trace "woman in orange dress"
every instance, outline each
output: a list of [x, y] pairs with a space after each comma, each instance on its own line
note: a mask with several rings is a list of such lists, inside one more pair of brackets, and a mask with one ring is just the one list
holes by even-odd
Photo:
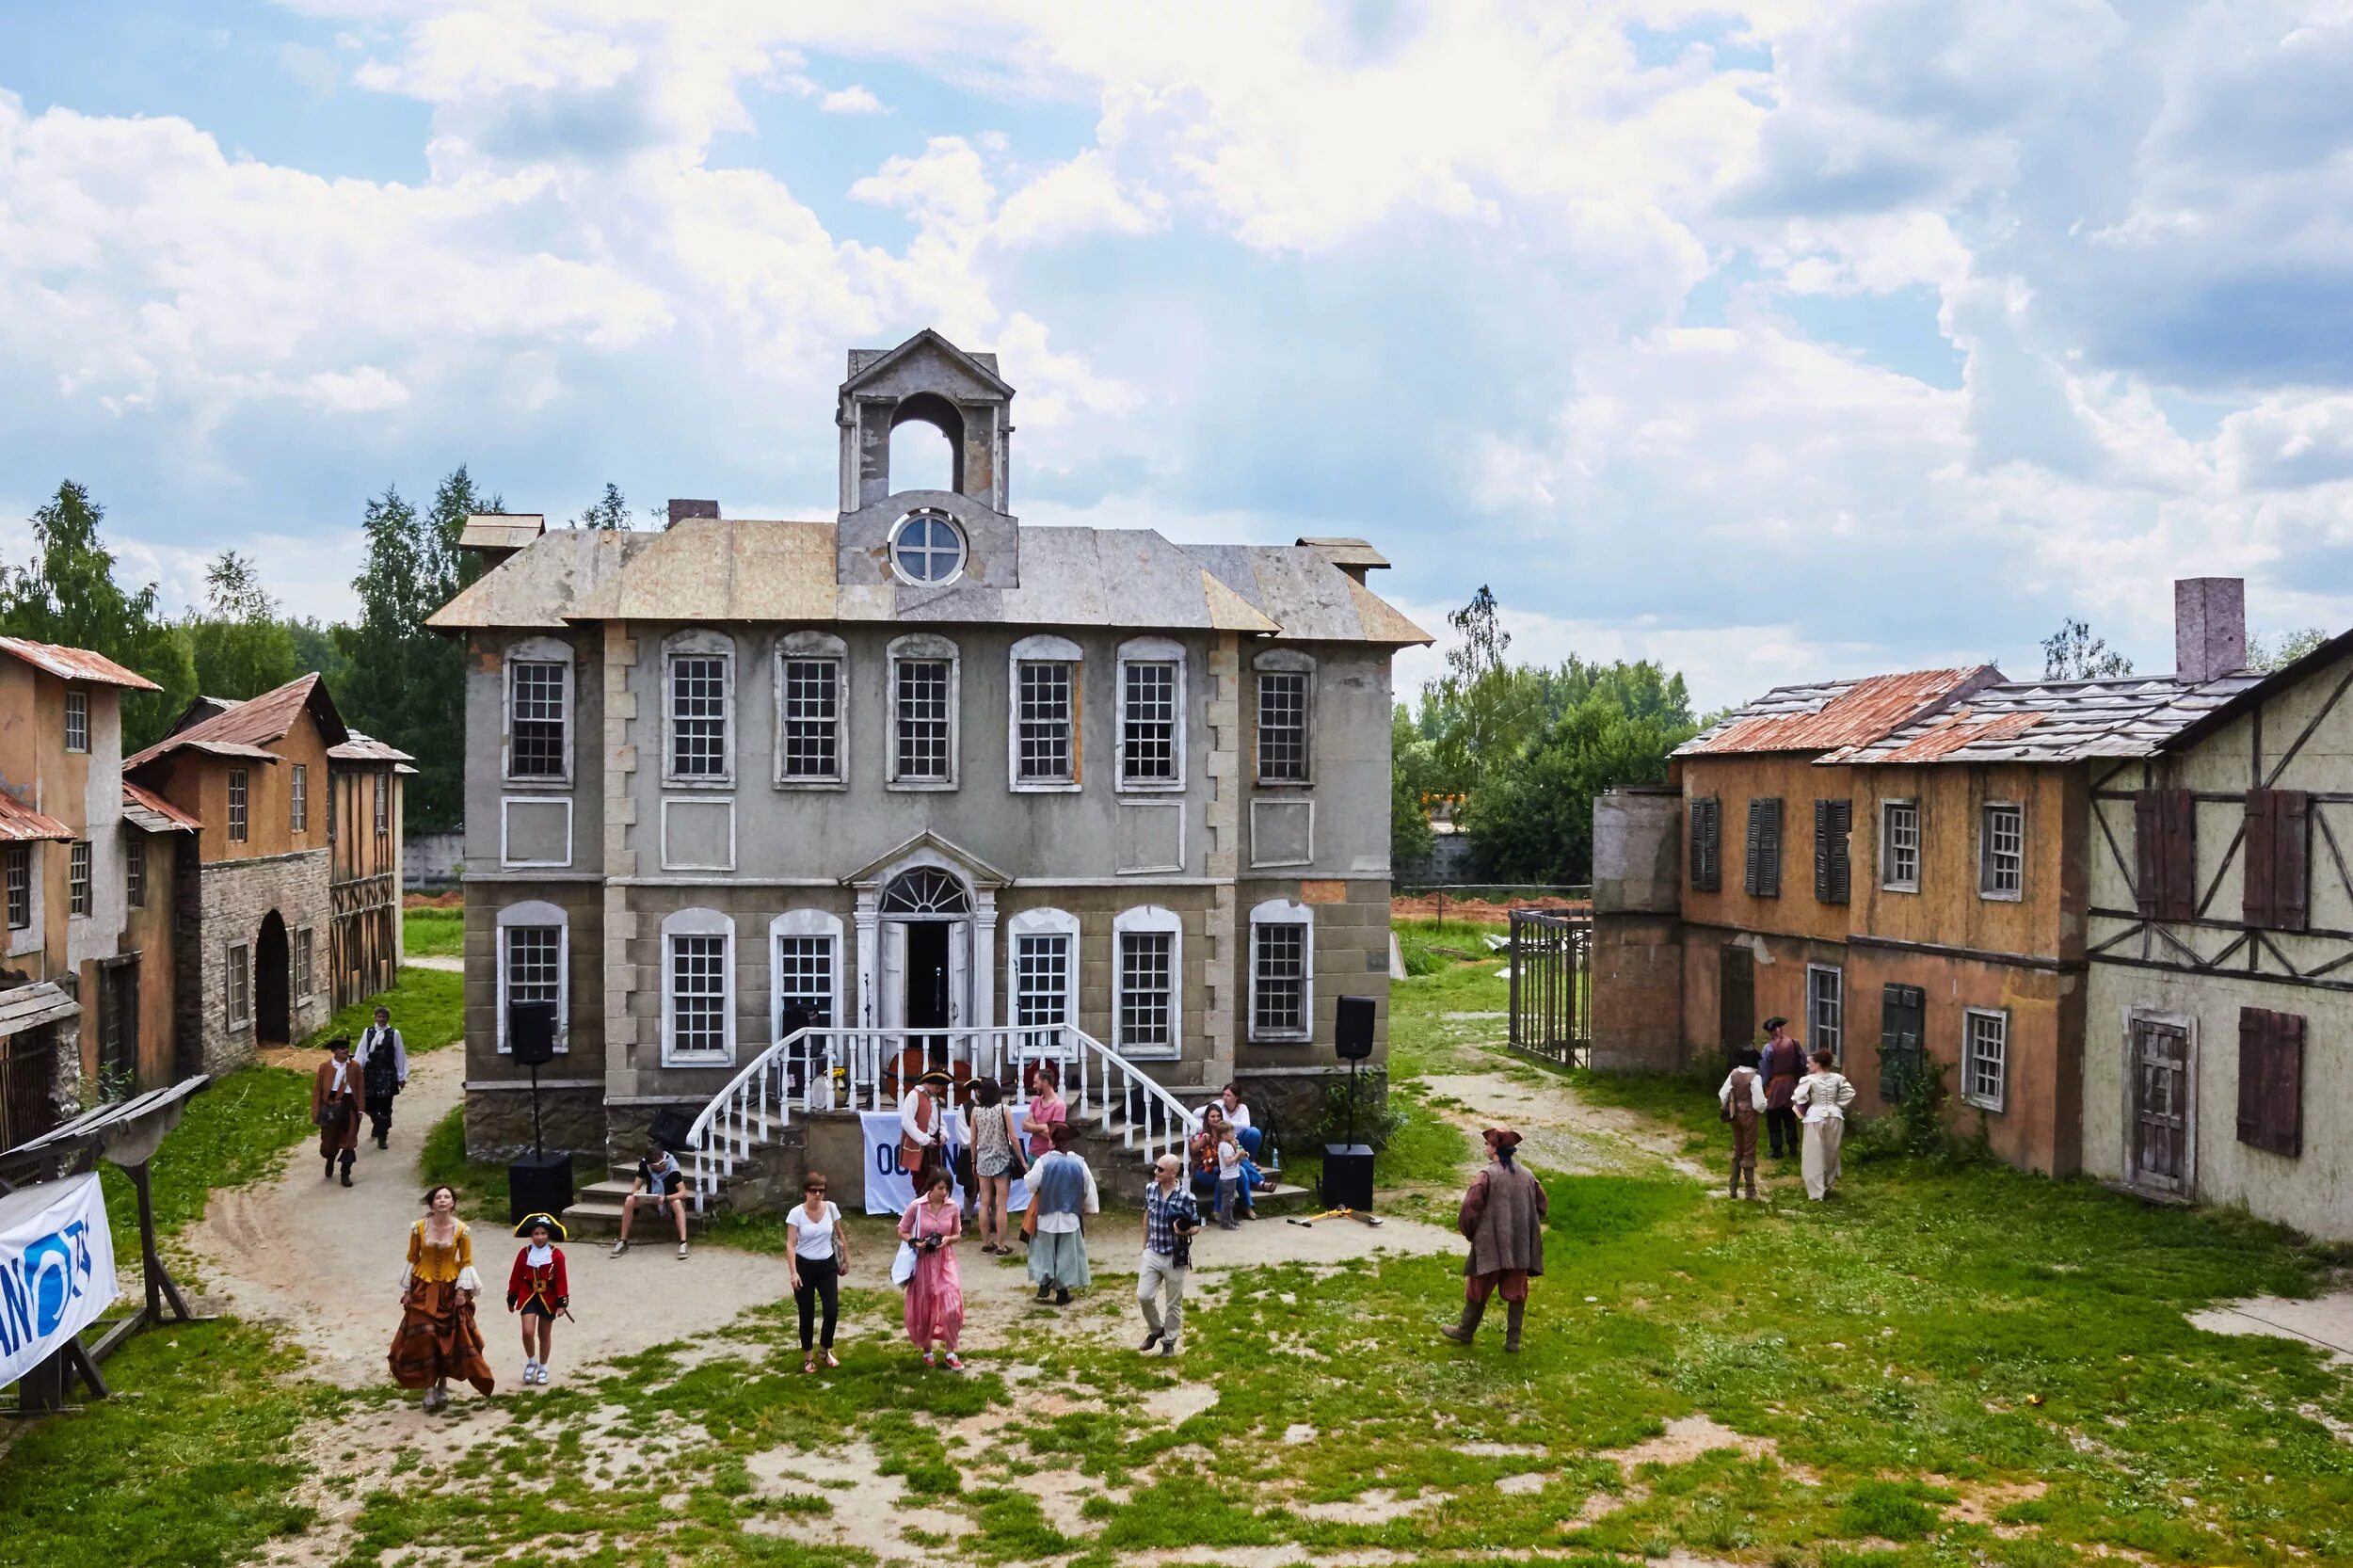
[[482, 1286], [473, 1263], [471, 1231], [456, 1216], [455, 1189], [440, 1184], [424, 1194], [428, 1214], [411, 1226], [401, 1294], [403, 1316], [388, 1358], [393, 1379], [401, 1387], [424, 1389], [424, 1409], [432, 1413], [447, 1403], [447, 1379], [456, 1375], [487, 1398], [494, 1391], [495, 1379], [484, 1356], [484, 1342], [475, 1320], [474, 1301]]

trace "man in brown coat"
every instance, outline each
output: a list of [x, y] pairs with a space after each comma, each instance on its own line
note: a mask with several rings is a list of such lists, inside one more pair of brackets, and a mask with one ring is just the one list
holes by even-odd
[[1442, 1336], [1459, 1344], [1470, 1344], [1491, 1296], [1499, 1289], [1508, 1308], [1506, 1352], [1520, 1351], [1529, 1278], [1543, 1273], [1543, 1226], [1548, 1205], [1543, 1184], [1515, 1163], [1514, 1152], [1522, 1138], [1513, 1129], [1493, 1127], [1484, 1132], [1491, 1162], [1474, 1178], [1461, 1205], [1458, 1226], [1472, 1245], [1465, 1266], [1466, 1298], [1460, 1323], [1440, 1327]]
[[343, 1187], [351, 1187], [360, 1115], [361, 1068], [351, 1057], [351, 1042], [340, 1035], [328, 1043], [329, 1058], [319, 1064], [314, 1076], [312, 1108], [312, 1119], [320, 1133], [318, 1150], [325, 1163], [325, 1176], [333, 1178], [340, 1157]]

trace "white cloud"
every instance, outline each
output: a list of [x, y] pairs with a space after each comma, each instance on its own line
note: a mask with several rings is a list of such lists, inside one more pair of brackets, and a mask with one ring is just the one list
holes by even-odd
[[824, 93], [820, 102], [820, 109], [825, 113], [858, 115], [887, 113], [886, 107], [872, 92], [862, 86], [854, 85], [843, 88]]
[[332, 95], [340, 81], [340, 66], [328, 51], [310, 45], [290, 42], [280, 45], [279, 56], [282, 69], [313, 97], [322, 99]]
[[350, 372], [319, 372], [306, 378], [302, 389], [326, 408], [337, 413], [369, 413], [397, 408], [410, 401], [408, 388], [375, 365], [362, 365]]

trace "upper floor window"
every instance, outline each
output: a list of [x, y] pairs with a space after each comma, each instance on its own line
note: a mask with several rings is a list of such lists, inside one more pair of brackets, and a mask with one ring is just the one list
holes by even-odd
[[1250, 1037], [1256, 1041], [1303, 1041], [1309, 1038], [1313, 1015], [1312, 987], [1313, 966], [1312, 912], [1306, 905], [1271, 899], [1252, 911], [1250, 934], [1251, 952]]
[[91, 913], [92, 890], [92, 846], [88, 840], [72, 842], [69, 848], [69, 911], [70, 917], [84, 918]]
[[1850, 883], [1849, 844], [1852, 801], [1846, 799], [1818, 799], [1815, 801], [1815, 897], [1822, 904], [1842, 904], [1849, 902]]
[[732, 644], [723, 636], [703, 631], [676, 633], [665, 641], [665, 781], [676, 783], [724, 784], [731, 781]]
[[2024, 808], [2018, 804], [1995, 803], [1983, 807], [1979, 843], [1981, 897], [1991, 900], [2020, 900], [2023, 896]]
[[88, 694], [81, 691], [68, 691], [65, 695], [64, 728], [64, 749], [69, 752], [87, 753], [90, 748]]
[[1920, 812], [1917, 801], [1884, 801], [1881, 806], [1881, 886], [1888, 890], [1917, 892], [1920, 887], [1921, 858]]
[[147, 903], [147, 841], [143, 833], [134, 830], [124, 835], [126, 859], [125, 877], [128, 906], [135, 909], [145, 907]]
[[228, 792], [227, 836], [230, 842], [242, 842], [248, 840], [248, 772], [245, 769], [229, 769], [227, 783]]
[[1119, 660], [1119, 787], [1124, 790], [1182, 790], [1184, 782], [1184, 652], [1179, 645], [1163, 639], [1146, 638], [1122, 644]]
[[901, 581], [913, 584], [940, 585], [952, 582], [963, 570], [966, 554], [964, 536], [953, 521], [939, 513], [920, 511], [904, 518], [894, 528], [889, 544], [891, 563]]
[[791, 633], [778, 644], [776, 671], [777, 716], [776, 776], [779, 783], [800, 785], [838, 785], [847, 781], [844, 722], [846, 646], [840, 638], [818, 632]]
[[1751, 798], [1749, 805], [1744, 872], [1744, 891], [1752, 897], [1778, 898], [1781, 886], [1781, 836], [1783, 801], [1777, 797]]
[[292, 831], [298, 833], [307, 831], [308, 810], [307, 764], [296, 763], [291, 765], [290, 785], [290, 826]]
[[915, 788], [952, 788], [956, 782], [958, 680], [958, 661], [954, 643], [936, 636], [917, 634], [894, 639], [889, 646], [892, 717], [891, 785]]
[[1688, 806], [1689, 837], [1689, 875], [1691, 888], [1696, 891], [1715, 891], [1721, 888], [1721, 798], [1713, 796], [1690, 798]]
[[23, 930], [31, 926], [32, 846], [24, 842], [7, 845], [5, 867], [7, 923], [10, 930]]
[[1312, 682], [1312, 662], [1305, 655], [1289, 649], [1269, 649], [1255, 660], [1257, 687], [1256, 720], [1256, 761], [1257, 781], [1262, 784], [1306, 784], [1309, 780], [1309, 709]]
[[372, 781], [374, 811], [374, 831], [379, 835], [388, 835], [390, 824], [390, 804], [392, 788], [392, 776], [388, 772], [374, 776]]
[[510, 650], [507, 665], [507, 776], [518, 780], [566, 780], [570, 775], [568, 730], [572, 672], [568, 648], [553, 639], [533, 639]]
[[1064, 638], [1040, 635], [1019, 639], [1012, 652], [1012, 784], [1016, 789], [1070, 789], [1079, 783], [1080, 648]]

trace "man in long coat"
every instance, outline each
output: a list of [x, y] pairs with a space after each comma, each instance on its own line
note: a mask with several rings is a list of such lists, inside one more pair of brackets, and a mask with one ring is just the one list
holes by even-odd
[[901, 1161], [909, 1174], [919, 1198], [927, 1191], [932, 1172], [949, 1170], [944, 1102], [954, 1081], [948, 1071], [934, 1068], [921, 1074], [915, 1085], [906, 1092], [899, 1107], [902, 1134], [900, 1146]]
[[319, 1130], [319, 1152], [325, 1163], [325, 1176], [333, 1177], [340, 1159], [342, 1186], [351, 1187], [360, 1119], [361, 1068], [351, 1057], [351, 1042], [340, 1035], [328, 1043], [329, 1058], [319, 1064], [314, 1075], [312, 1107], [312, 1121]]
[[1513, 1129], [1493, 1127], [1484, 1132], [1490, 1161], [1474, 1178], [1459, 1208], [1459, 1228], [1472, 1245], [1465, 1266], [1465, 1303], [1459, 1324], [1442, 1326], [1439, 1332], [1452, 1342], [1470, 1344], [1491, 1296], [1500, 1291], [1508, 1308], [1506, 1352], [1520, 1351], [1529, 1278], [1543, 1274], [1543, 1226], [1548, 1204], [1542, 1183], [1515, 1163], [1514, 1152], [1522, 1138]]
[[365, 1107], [373, 1135], [379, 1148], [387, 1148], [395, 1096], [405, 1090], [408, 1075], [404, 1041], [398, 1030], [392, 1027], [389, 1007], [376, 1006], [372, 1026], [363, 1032], [355, 1055], [361, 1070]]

